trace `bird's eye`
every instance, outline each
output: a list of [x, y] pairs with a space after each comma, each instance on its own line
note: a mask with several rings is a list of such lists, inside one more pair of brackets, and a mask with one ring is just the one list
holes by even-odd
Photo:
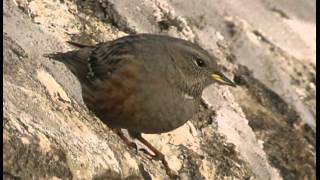
[[202, 67], [206, 66], [205, 65], [205, 64], [204, 60], [199, 57], [195, 57], [194, 60], [197, 66]]

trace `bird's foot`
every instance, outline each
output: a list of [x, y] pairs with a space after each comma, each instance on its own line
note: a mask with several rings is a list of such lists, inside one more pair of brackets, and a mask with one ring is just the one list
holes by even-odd
[[179, 179], [179, 176], [172, 171], [169, 166], [168, 163], [165, 158], [164, 154], [163, 154], [152, 145], [145, 139], [140, 135], [135, 136], [135, 138], [136, 138], [147, 147], [155, 154], [153, 155], [149, 152], [147, 150], [143, 149], [143, 152], [151, 156], [153, 160], [156, 160], [161, 161], [165, 169], [166, 173], [170, 178], [171, 179]]
[[113, 129], [114, 132], [124, 141], [126, 145], [132, 148], [134, 148], [136, 153], [138, 153], [138, 147], [136, 143], [132, 142], [125, 136], [121, 130], [122, 129]]

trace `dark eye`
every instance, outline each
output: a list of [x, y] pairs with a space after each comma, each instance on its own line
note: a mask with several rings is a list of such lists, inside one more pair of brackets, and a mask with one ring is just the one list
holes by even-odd
[[195, 57], [195, 63], [198, 65], [196, 66], [203, 67], [205, 66], [205, 64], [204, 60], [199, 57]]

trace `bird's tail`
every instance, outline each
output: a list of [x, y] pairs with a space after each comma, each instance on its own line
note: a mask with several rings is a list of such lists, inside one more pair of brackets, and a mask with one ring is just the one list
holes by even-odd
[[79, 43], [74, 41], [66, 41], [67, 43], [76, 47], [81, 48], [89, 47], [93, 48], [95, 45], [83, 43]]
[[93, 48], [91, 47], [87, 47], [79, 50], [71, 51], [64, 53], [57, 52], [59, 53], [45, 54], [42, 56], [59, 61], [65, 64], [72, 72], [74, 74], [80, 79], [85, 78], [88, 72], [88, 59], [90, 55]]

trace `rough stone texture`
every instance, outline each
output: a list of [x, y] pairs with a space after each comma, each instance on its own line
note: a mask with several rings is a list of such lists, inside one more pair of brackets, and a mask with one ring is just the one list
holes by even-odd
[[219, 62], [239, 86], [235, 88], [212, 85], [203, 91], [203, 100], [209, 109], [205, 109], [183, 126], [171, 132], [158, 135], [142, 135], [165, 154], [170, 166], [183, 179], [315, 179], [316, 142], [315, 135], [316, 120], [315, 99], [316, 92], [315, 77], [315, 1], [302, 1], [294, 0], [288, 4], [283, 1], [262, 0], [258, 1], [180, 0], [125, 0], [121, 1], [109, 0], [62, 0], [58, 1], [34, 0], [10, 0], [4, 2], [4, 116], [3, 120], [4, 132], [4, 170], [3, 177], [7, 179], [168, 179], [160, 162], [152, 160], [146, 154], [128, 148], [117, 135], [85, 108], [82, 100], [79, 82], [61, 63], [56, 63], [43, 57], [45, 53], [70, 50], [74, 48], [66, 44], [67, 39], [91, 44], [106, 41], [132, 33], [162, 33], [190, 40], [199, 44], [221, 60]]

